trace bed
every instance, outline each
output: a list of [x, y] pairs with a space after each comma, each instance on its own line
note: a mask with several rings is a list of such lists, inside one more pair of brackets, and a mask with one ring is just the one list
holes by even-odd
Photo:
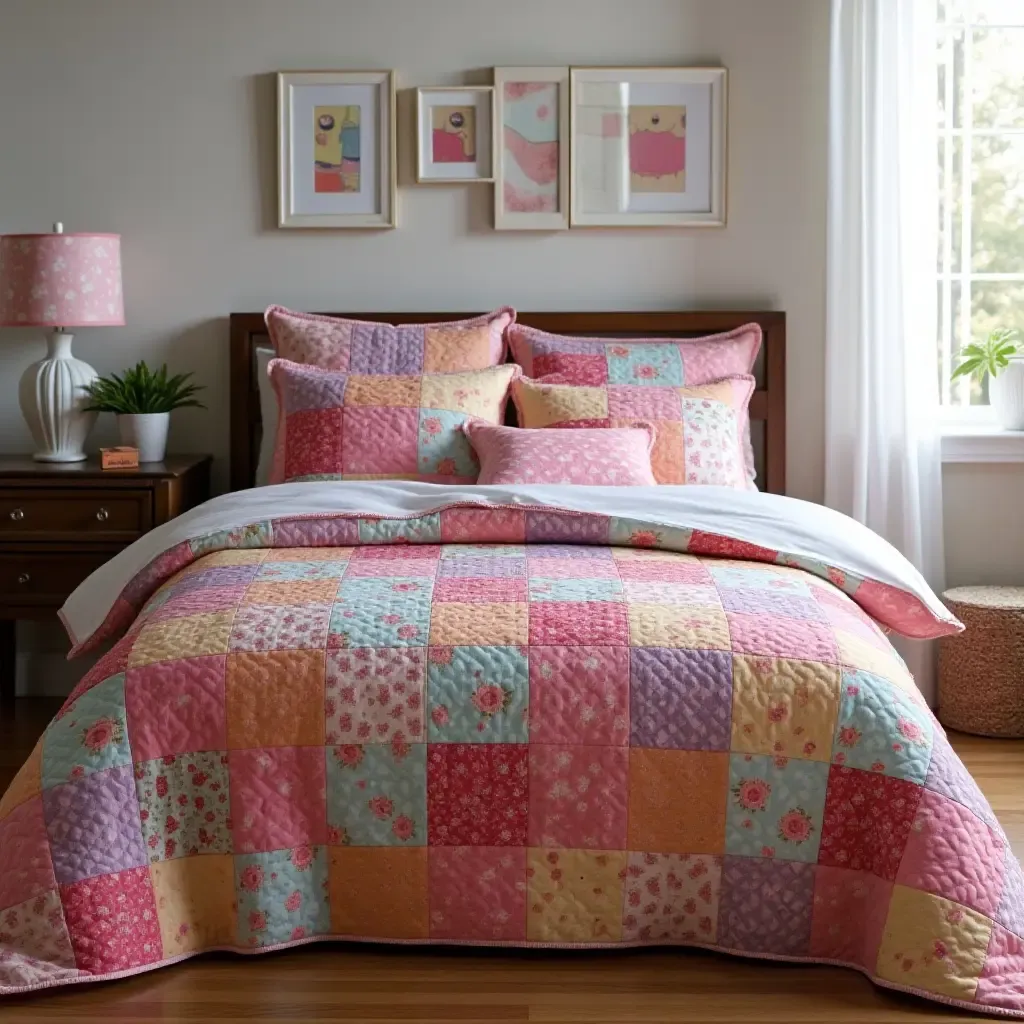
[[[75, 652], [111, 644], [70, 697], [0, 803], [0, 993], [12, 994], [139, 973], [212, 949], [256, 953], [324, 939], [605, 949], [633, 945], [691, 945], [756, 957], [850, 965], [881, 985], [989, 1013], [1024, 1016], [1024, 878], [1003, 832], [884, 633], [933, 638], [960, 628], [917, 573], [877, 536], [835, 512], [784, 497], [785, 325], [780, 312], [519, 314], [519, 321], [552, 332], [616, 336], [696, 336], [758, 321], [766, 337], [751, 414], [762, 493], [711, 487], [466, 486], [403, 482], [294, 483], [252, 488], [261, 432], [255, 351], [267, 342], [258, 313], [231, 316], [231, 491], [142, 539], [94, 574], [62, 610]], [[400, 314], [366, 317], [419, 324], [440, 314]]]

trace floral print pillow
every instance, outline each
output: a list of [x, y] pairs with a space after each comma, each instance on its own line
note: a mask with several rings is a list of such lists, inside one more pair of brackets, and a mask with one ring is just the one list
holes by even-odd
[[379, 373], [359, 374], [328, 370], [275, 358], [267, 369], [277, 396], [280, 417], [270, 483], [305, 480], [402, 479], [439, 483], [475, 483], [479, 469], [477, 458], [462, 428], [470, 418], [497, 425], [504, 419], [509, 385], [520, 373], [519, 366], [507, 365], [460, 373], [412, 374]]
[[557, 376], [535, 381], [524, 377], [513, 382], [512, 395], [521, 428], [598, 428], [654, 425], [655, 439], [651, 454], [651, 466], [656, 484], [704, 484], [753, 489], [752, 457], [748, 457], [749, 441], [749, 403], [756, 383], [752, 376], [735, 376], [693, 387], [626, 384], [574, 385]]

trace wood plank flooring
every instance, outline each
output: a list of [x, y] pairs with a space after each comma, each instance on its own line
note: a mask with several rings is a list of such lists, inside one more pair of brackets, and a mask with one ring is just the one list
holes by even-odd
[[[413, 950], [337, 943], [247, 959], [218, 953], [130, 979], [0, 1001], [2, 1024], [27, 1021], [37, 1024], [205, 1021], [214, 1024], [260, 1020], [374, 1022], [479, 1022], [530, 1021], [539, 1024], [659, 1024], [671, 1022], [786, 1024], [870, 1024], [947, 1022], [987, 1018], [877, 989], [859, 973], [838, 968], [773, 964], [693, 951], [521, 952], [428, 948]], [[1024, 741], [998, 741], [951, 734], [951, 740], [995, 808], [1019, 857], [1024, 854]], [[5, 787], [58, 705], [51, 701], [20, 701], [15, 720], [0, 721], [0, 791]]]

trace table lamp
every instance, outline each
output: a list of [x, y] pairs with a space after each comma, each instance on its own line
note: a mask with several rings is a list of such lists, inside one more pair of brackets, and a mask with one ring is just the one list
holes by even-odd
[[84, 388], [98, 376], [91, 366], [71, 356], [72, 326], [124, 326], [119, 235], [63, 232], [63, 225], [56, 223], [52, 234], [0, 235], [0, 327], [52, 327], [47, 339], [47, 357], [29, 367], [20, 380], [19, 403], [36, 445], [35, 460], [49, 462], [77, 462], [87, 458], [82, 447], [97, 414], [83, 410], [89, 399]]

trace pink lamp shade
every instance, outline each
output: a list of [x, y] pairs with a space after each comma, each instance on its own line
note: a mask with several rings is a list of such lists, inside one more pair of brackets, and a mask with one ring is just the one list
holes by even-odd
[[125, 324], [121, 281], [120, 236], [112, 234], [71, 233], [0, 235], [0, 326], [44, 326], [48, 327], [121, 326]]

